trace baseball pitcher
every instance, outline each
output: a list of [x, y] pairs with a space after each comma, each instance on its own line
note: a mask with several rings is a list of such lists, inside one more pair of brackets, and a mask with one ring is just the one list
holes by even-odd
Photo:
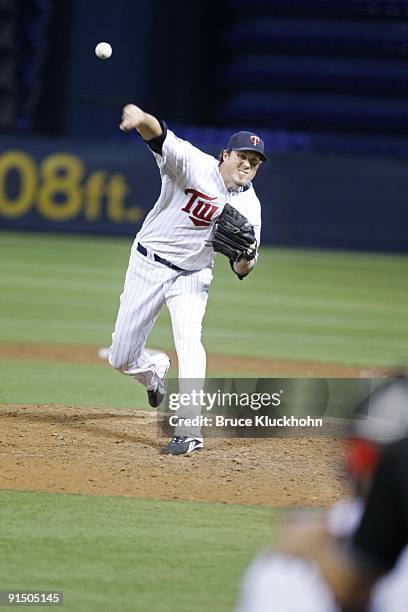
[[[147, 216], [133, 244], [109, 356], [110, 364], [122, 373], [133, 377], [146, 387], [149, 404], [158, 408], [165, 394], [164, 381], [170, 365], [169, 357], [163, 353], [151, 355], [145, 351], [145, 342], [164, 303], [169, 308], [179, 365], [179, 380], [205, 380], [206, 356], [201, 340], [202, 321], [207, 305], [208, 290], [212, 280], [214, 255], [219, 252], [228, 257], [232, 270], [241, 280], [251, 271], [257, 261], [261, 223], [260, 203], [255, 193], [252, 182], [262, 162], [266, 160], [263, 141], [259, 136], [250, 132], [238, 132], [231, 137], [219, 160], [177, 137], [164, 123], [132, 103], [124, 107], [120, 127], [122, 131], [136, 130], [146, 143], [156, 160], [160, 171], [162, 185], [159, 198]], [[180, 425], [172, 439], [162, 452], [166, 454], [182, 454], [203, 448], [203, 440], [200, 428], [185, 429]]]

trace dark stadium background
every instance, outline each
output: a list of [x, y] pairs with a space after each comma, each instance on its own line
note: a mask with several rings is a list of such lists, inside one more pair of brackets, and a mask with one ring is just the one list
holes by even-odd
[[[57, 150], [70, 151], [85, 163], [88, 172], [101, 166], [108, 172], [121, 171], [130, 184], [127, 207], [135, 201], [142, 210], [137, 221], [108, 219], [103, 211], [96, 223], [81, 212], [67, 220], [46, 219], [34, 202], [24, 214], [0, 212], [0, 227], [132, 235], [157, 194], [157, 173], [138, 138], [121, 134], [117, 129], [122, 106], [131, 100], [165, 120], [174, 131], [210, 153], [218, 153], [233, 130], [246, 129], [260, 131], [271, 157], [257, 178], [257, 190], [263, 203], [263, 242], [275, 245], [338, 248], [358, 250], [405, 252], [408, 248], [408, 174], [406, 169], [408, 153], [408, 1], [340, 0], [210, 0], [202, 3], [153, 1], [57, 0], [1, 0], [0, 5], [0, 122], [2, 151], [24, 148], [36, 163], [40, 183], [43, 157]], [[12, 203], [22, 189], [20, 171], [11, 164], [1, 173], [2, 189]], [[101, 61], [94, 56], [95, 43], [105, 40], [114, 46], [111, 60]], [[150, 180], [136, 180], [134, 169]]]

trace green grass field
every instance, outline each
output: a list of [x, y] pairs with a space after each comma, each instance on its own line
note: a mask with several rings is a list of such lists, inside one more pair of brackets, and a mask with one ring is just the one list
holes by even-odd
[[[408, 257], [276, 249], [263, 248], [256, 271], [240, 283], [231, 272], [225, 258], [218, 258], [204, 325], [204, 340], [207, 350], [220, 353], [365, 365], [391, 365], [407, 363], [408, 321], [406, 294]], [[104, 346], [109, 344], [125, 273], [131, 240], [117, 239], [0, 233], [0, 276], [2, 280], [2, 295], [0, 315], [0, 342], [26, 342]], [[165, 308], [148, 343], [165, 348], [173, 346], [168, 315]]]
[[[0, 589], [56, 589], [65, 591], [64, 610], [114, 610], [198, 612], [202, 610], [231, 611], [240, 574], [257, 549], [272, 537], [271, 509], [235, 505], [156, 502], [146, 500], [4, 491], [0, 492], [2, 554], [0, 558]], [[328, 362], [350, 365], [407, 365], [408, 315], [406, 304], [406, 279], [408, 275], [408, 257], [292, 250], [263, 248], [257, 268], [242, 284], [232, 274], [225, 260], [218, 258], [204, 326], [204, 342], [208, 351], [227, 355], [260, 356], [264, 358]], [[117, 239], [24, 234], [0, 232], [0, 343], [64, 344], [96, 347], [109, 345], [131, 244], [129, 239]], [[144, 390], [105, 366], [1, 358], [0, 363], [0, 404], [49, 403], [117, 408], [141, 405]], [[164, 349], [173, 347], [168, 314], [164, 310], [149, 340], [149, 345]], [[220, 377], [228, 372], [209, 372]]]
[[272, 541], [272, 522], [276, 514], [270, 509], [218, 504], [165, 502], [121, 498], [1, 491], [0, 495], [1, 511], [0, 534], [2, 545], [0, 560], [0, 590], [52, 590], [65, 592], [63, 610], [81, 612], [120, 610], [141, 612], [152, 611], [208, 612], [208, 609], [229, 612], [235, 600], [240, 577], [248, 563], [260, 547]]

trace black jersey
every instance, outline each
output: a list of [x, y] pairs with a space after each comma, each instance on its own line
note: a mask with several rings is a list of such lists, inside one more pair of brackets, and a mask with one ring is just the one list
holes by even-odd
[[358, 559], [365, 564], [366, 569], [381, 573], [385, 573], [393, 568], [402, 550], [408, 543], [408, 438], [404, 438], [387, 446], [383, 453], [373, 477], [373, 481], [361, 522], [353, 538], [353, 549]]

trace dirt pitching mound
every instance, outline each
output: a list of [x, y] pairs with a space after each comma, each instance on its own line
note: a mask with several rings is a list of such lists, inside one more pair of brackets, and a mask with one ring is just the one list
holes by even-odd
[[262, 504], [279, 507], [298, 506], [327, 506], [344, 495], [347, 485], [341, 470], [342, 442], [335, 430], [328, 436], [304, 433], [301, 437], [294, 438], [284, 434], [272, 439], [241, 439], [213, 438], [206, 440], [206, 450], [178, 457], [160, 455], [160, 450], [167, 440], [158, 436], [155, 413], [139, 410], [109, 410], [51, 405], [0, 406], [0, 488], [100, 495], [127, 496], [168, 500], [210, 501], [227, 503]]

